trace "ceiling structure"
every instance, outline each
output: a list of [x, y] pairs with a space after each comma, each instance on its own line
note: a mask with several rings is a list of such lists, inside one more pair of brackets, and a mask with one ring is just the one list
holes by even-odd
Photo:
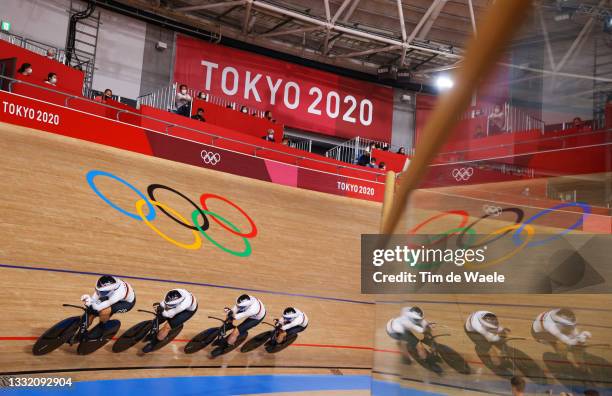
[[[436, 72], [453, 68], [461, 61], [466, 43], [477, 31], [478, 23], [484, 12], [495, 0], [117, 0], [122, 3], [198, 28], [210, 31], [216, 38], [227, 37], [296, 56], [374, 75], [381, 66], [392, 66], [409, 70], [415, 80], [426, 81]], [[546, 49], [549, 56], [554, 50], [557, 62], [546, 63], [531, 71], [539, 71], [545, 74], [575, 74], [564, 70], [583, 42], [590, 39], [593, 26], [609, 10], [610, 0], [541, 0], [527, 25], [513, 42], [513, 46], [538, 45]], [[558, 21], [559, 3], [572, 3], [573, 7], [579, 7], [567, 21]], [[523, 63], [511, 67], [532, 69]], [[568, 43], [565, 47], [554, 44], [558, 42]]]

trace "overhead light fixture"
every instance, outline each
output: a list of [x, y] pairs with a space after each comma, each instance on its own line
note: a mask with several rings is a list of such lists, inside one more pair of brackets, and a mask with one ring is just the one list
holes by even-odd
[[436, 78], [435, 83], [436, 87], [441, 91], [451, 89], [454, 85], [454, 83], [452, 79], [448, 76], [445, 75], [441, 75]]
[[608, 33], [612, 33], [612, 16], [608, 16], [604, 18], [604, 26], [603, 28], [604, 32]]

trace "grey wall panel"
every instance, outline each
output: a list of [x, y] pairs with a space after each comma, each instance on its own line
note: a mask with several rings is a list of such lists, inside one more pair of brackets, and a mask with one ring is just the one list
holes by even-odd
[[8, 21], [12, 24], [11, 33], [27, 37], [58, 48], [64, 48], [67, 34], [69, 17], [69, 11], [70, 4], [69, 0], [0, 0], [0, 19]]
[[[142, 74], [140, 89], [140, 95], [152, 92], [173, 82], [173, 78], [172, 74], [174, 58], [175, 34], [174, 32], [151, 24], [147, 24], [143, 57]], [[158, 50], [155, 45], [160, 41], [166, 43], [168, 47], [164, 50]]]

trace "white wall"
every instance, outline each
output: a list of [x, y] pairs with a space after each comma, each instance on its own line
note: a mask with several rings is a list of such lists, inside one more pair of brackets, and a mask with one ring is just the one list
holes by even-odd
[[98, 44], [96, 58], [96, 68], [93, 81], [93, 89], [102, 90], [109, 88], [117, 95], [135, 99], [139, 96], [141, 81], [146, 32], [146, 23], [131, 18], [101, 9], [101, 25], [98, 38]]
[[27, 37], [55, 47], [64, 48], [67, 34], [69, 17], [69, 0], [0, 0], [0, 19], [9, 21], [11, 24], [11, 33]]

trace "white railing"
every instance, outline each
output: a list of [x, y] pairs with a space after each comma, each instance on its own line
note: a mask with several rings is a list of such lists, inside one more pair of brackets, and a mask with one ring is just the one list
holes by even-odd
[[[175, 83], [166, 87], [163, 87], [153, 92], [137, 97], [138, 105], [144, 105], [168, 111], [176, 110], [175, 100], [180, 84]], [[206, 93], [204, 96], [206, 102], [238, 111], [241, 111], [242, 107], [239, 103], [227, 100], [227, 99], [211, 95]], [[250, 114], [263, 119], [265, 112], [260, 110], [254, 109], [245, 106], [249, 115]], [[192, 98], [197, 99], [198, 91], [191, 88], [188, 88], [187, 92]]]
[[290, 135], [285, 135], [283, 136], [289, 140], [289, 142], [288, 146], [291, 147], [298, 149], [303, 151], [312, 152], [312, 140], [304, 138], [297, 137]]
[[[399, 146], [396, 147], [385, 142], [368, 139], [360, 137], [355, 137], [329, 150], [325, 154], [326, 157], [335, 159], [344, 162], [354, 164], [361, 155], [365, 152], [369, 152], [372, 146], [375, 145], [380, 148], [388, 147], [390, 151], [397, 152]], [[405, 152], [409, 154], [409, 151]]]
[[[545, 122], [529, 114], [524, 110], [520, 108], [511, 106], [510, 104], [506, 102], [501, 106], [504, 117], [504, 124], [500, 132], [517, 132], [537, 129], [544, 134]], [[473, 109], [466, 112], [460, 117], [460, 120], [475, 119], [473, 118], [485, 117], [487, 118], [494, 113], [495, 105], [491, 104], [486, 104], [488, 105], [479, 106], [478, 109]], [[490, 122], [487, 120], [486, 133], [488, 136], [490, 132]]]
[[24, 48], [40, 55], [46, 56], [49, 49], [54, 49], [56, 54], [55, 58], [58, 62], [65, 63], [66, 57], [65, 50], [55, 47], [51, 45], [27, 38], [3, 31], [0, 31], [0, 39], [8, 42], [14, 45]]

